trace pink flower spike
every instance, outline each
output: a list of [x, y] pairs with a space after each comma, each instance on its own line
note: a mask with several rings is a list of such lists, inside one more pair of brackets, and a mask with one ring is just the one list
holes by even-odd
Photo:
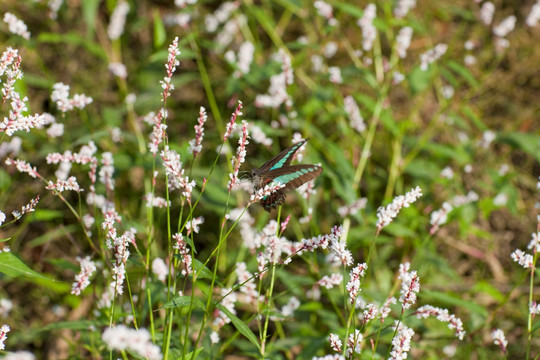
[[391, 223], [398, 214], [402, 207], [408, 207], [418, 199], [422, 194], [421, 188], [417, 186], [409, 191], [407, 194], [398, 196], [390, 204], [385, 207], [379, 207], [377, 211], [377, 215], [378, 219], [377, 224], [377, 234], [385, 226]]
[[281, 235], [285, 230], [290, 220], [291, 216], [290, 213], [285, 220], [281, 224], [280, 231]]
[[508, 342], [507, 343], [504, 332], [500, 329], [495, 329], [491, 334], [493, 340], [495, 345], [498, 345], [505, 354], [506, 354]]
[[228, 184], [228, 191], [230, 192], [238, 180], [238, 175], [239, 169], [242, 164], [245, 160], [246, 152], [245, 148], [249, 141], [247, 140], [249, 136], [247, 128], [248, 124], [244, 119], [242, 122], [243, 125], [242, 130], [242, 136], [239, 140], [237, 151], [237, 157], [233, 158], [232, 157], [233, 173], [229, 174], [230, 180]]
[[207, 116], [205, 108], [201, 106], [200, 108], [199, 115], [198, 124], [194, 126], [196, 137], [189, 142], [190, 147], [189, 151], [192, 152], [194, 159], [202, 150], [202, 141], [204, 137], [204, 125], [207, 120], [208, 116]]
[[0, 350], [5, 350], [5, 345], [4, 343], [7, 338], [7, 333], [10, 332], [10, 327], [7, 325], [5, 324], [0, 327]]
[[406, 359], [411, 347], [410, 346], [411, 339], [414, 334], [413, 330], [400, 323], [396, 322], [395, 327], [397, 327], [397, 335], [393, 338], [392, 343], [393, 346], [390, 355], [389, 360], [399, 360]]
[[4, 15], [3, 21], [8, 25], [8, 28], [11, 33], [22, 36], [24, 39], [29, 40], [31, 35], [27, 28], [27, 26], [23, 21], [19, 19], [14, 15], [8, 12], [7, 11]]
[[342, 350], [342, 342], [339, 337], [338, 335], [330, 333], [329, 338], [330, 344], [332, 349], [337, 352], [341, 352]]
[[416, 294], [420, 291], [420, 281], [416, 271], [408, 272], [408, 262], [402, 267], [400, 264], [400, 273], [399, 277], [402, 281], [399, 300], [402, 304], [403, 311], [411, 307], [415, 303], [417, 298]]
[[226, 127], [226, 130], [223, 138], [223, 142], [225, 142], [229, 137], [232, 132], [236, 127], [237, 126], [236, 121], [237, 117], [243, 115], [241, 111], [242, 107], [243, 109], [243, 104], [239, 99], [238, 104], [238, 105], [235, 111], [232, 115], [230, 120]]
[[22, 173], [26, 173], [33, 178], [41, 178], [40, 174], [37, 171], [36, 167], [33, 167], [28, 163], [22, 160], [7, 158], [5, 161], [6, 166], [7, 165], [15, 165], [18, 171]]
[[465, 334], [462, 321], [454, 315], [449, 313], [447, 309], [443, 309], [431, 306], [432, 305], [425, 305], [416, 310], [415, 315], [419, 318], [426, 318], [430, 316], [434, 316], [438, 320], [443, 322], [447, 322], [450, 329], [455, 329], [456, 333], [456, 337], [463, 341]]
[[71, 294], [77, 295], [77, 296], [81, 294], [84, 289], [90, 284], [90, 279], [93, 274], [96, 270], [96, 266], [89, 256], [83, 258], [77, 257], [77, 261], [79, 261], [81, 268], [81, 272], [75, 276], [75, 280], [72, 286]]

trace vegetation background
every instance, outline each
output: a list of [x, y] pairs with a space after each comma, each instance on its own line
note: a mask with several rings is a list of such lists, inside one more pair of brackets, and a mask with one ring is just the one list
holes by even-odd
[[[237, 299], [235, 312], [221, 329], [213, 323], [223, 291], [238, 284], [236, 266], [244, 261], [252, 275], [258, 271], [257, 251], [249, 248], [246, 232], [255, 236], [272, 220], [290, 218], [283, 237], [294, 243], [329, 232], [335, 225], [343, 225], [343, 238], [356, 263], [369, 262], [360, 295], [369, 303], [382, 304], [390, 294], [399, 297], [398, 265], [409, 262], [422, 281], [416, 307], [427, 304], [447, 309], [462, 320], [466, 335], [460, 342], [446, 324], [413, 316], [414, 308], [404, 313], [397, 304], [392, 315], [414, 330], [410, 354], [411, 358], [441, 359], [537, 358], [540, 353], [538, 322], [528, 307], [538, 300], [536, 269], [525, 269], [510, 258], [516, 248], [537, 254], [526, 246], [539, 232], [540, 112], [540, 25], [528, 23], [536, 5], [533, 1], [494, 1], [493, 20], [486, 23], [484, 1], [419, 1], [403, 18], [395, 10], [407, 2], [378, 1], [375, 20], [365, 19], [367, 2], [328, 1], [332, 14], [321, 12], [321, 2], [291, 1], [130, 1], [124, 25], [112, 15], [118, 3], [112, 0], [25, 1], [2, 0], [0, 14], [12, 13], [25, 22], [31, 35], [28, 39], [10, 32], [5, 22], [0, 25], [0, 50], [18, 48], [24, 75], [14, 86], [28, 100], [29, 113], [51, 113], [64, 130], [60, 136], [51, 135], [50, 126], [15, 133], [22, 141], [18, 152], [7, 133], [0, 133], [0, 209], [8, 216], [0, 234], [11, 255], [0, 254], [0, 298], [12, 303], [10, 310], [0, 312], [0, 323], [10, 325], [5, 351], [28, 350], [38, 358], [144, 358], [134, 350], [111, 351], [101, 333], [112, 324], [148, 329], [163, 358], [236, 358], [305, 359], [333, 353], [327, 339], [330, 333], [340, 334], [343, 343], [354, 327], [363, 333], [362, 352], [346, 358], [388, 358], [394, 335], [391, 322], [352, 326], [346, 319], [359, 313], [346, 302], [350, 267], [333, 268], [322, 249], [295, 257], [290, 264], [275, 266], [273, 278], [255, 279], [260, 293], [272, 300], [255, 306]], [[223, 221], [224, 213], [249, 205], [250, 191], [227, 189], [239, 135], [236, 131], [221, 150], [225, 128], [240, 99], [244, 107], [236, 122], [248, 120], [250, 136], [244, 170], [258, 167], [301, 136], [309, 139], [302, 163], [319, 163], [325, 168], [308, 200], [291, 192], [281, 210], [268, 213], [254, 203], [247, 211], [253, 222]], [[108, 310], [97, 305], [109, 286], [114, 255], [105, 245], [104, 214], [86, 198], [89, 191], [88, 165], [73, 164], [71, 170], [84, 192], [63, 192], [63, 200], [39, 181], [5, 163], [7, 157], [24, 159], [36, 167], [43, 178], [55, 182], [58, 166], [46, 162], [48, 153], [77, 152], [92, 140], [101, 169], [103, 152], [113, 153], [115, 191], [98, 182], [95, 191], [113, 203], [123, 222], [115, 224], [120, 234], [134, 226], [138, 233], [126, 266], [129, 288]], [[166, 106], [167, 145], [179, 153], [187, 175], [196, 183], [190, 203], [178, 190], [168, 195], [161, 156], [148, 151], [152, 126], [142, 120], [150, 112], [157, 113]], [[190, 239], [196, 269], [209, 276], [196, 281], [177, 272], [162, 282], [150, 264], [156, 257], [174, 265], [171, 235], [179, 230]], [[379, 232], [377, 228], [377, 209], [419, 185], [424, 195]], [[51, 98], [53, 83], [69, 84], [71, 94], [82, 93], [92, 98], [91, 105], [63, 113]], [[75, 275], [80, 272], [77, 257], [87, 256], [99, 263], [90, 285], [80, 296], [70, 293]], [[169, 44], [178, 36], [179, 63], [172, 78], [174, 89], [165, 104], [161, 101]], [[194, 159], [189, 146], [202, 105], [208, 113], [201, 153]], [[322, 290], [320, 299], [308, 297], [322, 277], [338, 272], [346, 279], [337, 287]], [[447, 44], [447, 52], [423, 70], [420, 57], [438, 44]], [[410, 26], [414, 32], [405, 57], [398, 57], [399, 30]], [[13, 222], [12, 214], [39, 194], [40, 200], [34, 211]], [[170, 208], [148, 208], [146, 194], [171, 199]], [[505, 350], [493, 343], [492, 330], [503, 329], [509, 344]], [[432, 213], [451, 203], [446, 221], [436, 226]], [[503, 36], [495, 29], [511, 15], [516, 22]], [[186, 223], [203, 216], [198, 233], [187, 234]], [[293, 315], [279, 311], [294, 297], [300, 301]], [[124, 63], [127, 77], [112, 74], [110, 63]], [[349, 96], [356, 102], [366, 128], [352, 115]], [[90, 213], [96, 222], [85, 230], [81, 218]], [[182, 288], [184, 304], [170, 302]], [[375, 36], [369, 50], [364, 44], [372, 28]], [[294, 75], [290, 82], [275, 77], [288, 71]], [[0, 109], [3, 118], [11, 109], [7, 100]], [[110, 39], [113, 26], [120, 27], [120, 37]], [[219, 332], [220, 342], [210, 338], [212, 331]], [[359, 26], [361, 18], [375, 27]]]

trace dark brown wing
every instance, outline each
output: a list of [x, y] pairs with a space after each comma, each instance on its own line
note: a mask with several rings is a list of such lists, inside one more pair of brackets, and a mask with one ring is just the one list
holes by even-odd
[[272, 171], [290, 165], [294, 155], [304, 143], [306, 143], [308, 139], [306, 139], [284, 150], [261, 166], [258, 170], [260, 173], [264, 173], [268, 171]]

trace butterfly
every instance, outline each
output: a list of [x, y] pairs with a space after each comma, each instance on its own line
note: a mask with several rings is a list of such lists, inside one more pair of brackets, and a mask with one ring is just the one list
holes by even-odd
[[306, 143], [306, 139], [284, 150], [261, 166], [260, 168], [251, 170], [251, 178], [256, 191], [270, 184], [283, 184], [283, 187], [264, 197], [260, 201], [260, 203], [266, 211], [270, 212], [272, 208], [275, 208], [283, 203], [285, 199], [287, 190], [294, 190], [305, 183], [318, 177], [323, 172], [323, 167], [316, 165], [308, 165], [304, 164], [298, 165], [290, 165], [295, 153]]

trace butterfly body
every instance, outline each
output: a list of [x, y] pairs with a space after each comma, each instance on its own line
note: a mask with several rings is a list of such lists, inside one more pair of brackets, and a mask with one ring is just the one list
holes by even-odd
[[307, 140], [304, 140], [286, 149], [264, 164], [258, 169], [252, 169], [251, 175], [256, 191], [268, 185], [275, 184], [281, 184], [285, 186], [281, 188], [260, 200], [260, 203], [266, 211], [270, 211], [283, 203], [286, 196], [286, 191], [295, 189], [307, 182], [316, 178], [322, 173], [323, 168], [317, 165], [290, 165], [294, 155]]

